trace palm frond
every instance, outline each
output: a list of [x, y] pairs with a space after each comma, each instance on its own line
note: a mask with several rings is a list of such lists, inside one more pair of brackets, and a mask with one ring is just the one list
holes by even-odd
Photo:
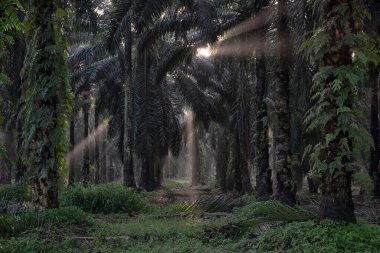
[[68, 57], [68, 63], [70, 67], [75, 67], [79, 65], [83, 62], [92, 62], [97, 60], [104, 56], [106, 54], [105, 47], [103, 43], [99, 43], [97, 44], [85, 47], [81, 47], [76, 50], [72, 55]]
[[78, 72], [73, 72], [71, 76], [72, 83], [76, 80], [83, 80], [82, 84], [77, 90], [77, 94], [84, 90], [89, 90], [88, 86], [89, 87], [92, 83], [97, 82], [108, 77], [108, 76], [113, 75], [120, 70], [119, 63], [117, 57], [111, 57], [98, 61], [85, 68], [78, 70]]
[[106, 44], [108, 49], [112, 51], [114, 49], [113, 47], [118, 41], [119, 40], [123, 25], [125, 25], [125, 22], [129, 20], [129, 12], [131, 9], [133, 5], [134, 0], [118, 0], [109, 15], [109, 24], [107, 25], [106, 38]]
[[159, 39], [171, 33], [180, 34], [178, 33], [183, 33], [187, 31], [193, 27], [195, 23], [192, 16], [189, 15], [185, 17], [181, 17], [179, 20], [175, 19], [166, 19], [156, 22], [153, 27], [145, 31], [139, 38], [137, 47], [139, 52], [143, 52], [147, 47], [148, 45], [152, 45]]
[[198, 213], [201, 215], [205, 213], [227, 212], [231, 212], [235, 207], [240, 206], [244, 203], [244, 199], [240, 198], [236, 198], [235, 196], [231, 195], [211, 195], [207, 196], [202, 196], [197, 200], [191, 203], [185, 204], [181, 207], [184, 213], [189, 214], [193, 214]]
[[196, 79], [192, 76], [188, 75], [181, 71], [176, 71], [176, 83], [178, 90], [184, 98], [194, 111], [196, 115], [196, 120], [203, 123], [204, 126], [207, 130], [211, 120], [214, 120], [220, 122], [224, 120], [224, 116], [226, 115], [224, 106], [214, 97], [208, 92], [204, 92], [198, 87]]
[[196, 16], [197, 22], [200, 28], [207, 37], [210, 42], [213, 42], [217, 40], [218, 29], [215, 22], [217, 21], [217, 12], [215, 6], [212, 1], [208, 0], [199, 0], [196, 5]]
[[159, 0], [161, 1], [153, 0], [136, 0], [136, 28], [138, 33], [142, 32], [143, 27], [148, 27], [148, 25], [152, 24], [153, 20], [159, 19], [161, 15], [166, 9], [166, 8], [172, 4], [172, 0]]
[[114, 52], [121, 42], [121, 40], [126, 32], [126, 29], [129, 29], [130, 24], [132, 20], [130, 12], [129, 12], [125, 15], [124, 15], [120, 22], [117, 26], [115, 30], [112, 30], [112, 27], [109, 27], [108, 33], [107, 31], [105, 38], [107, 47], [110, 52]]
[[194, 51], [194, 49], [190, 47], [186, 46], [177, 46], [175, 47], [170, 47], [167, 52], [164, 53], [159, 65], [158, 64], [157, 71], [155, 77], [155, 84], [159, 84], [169, 71], [173, 70], [176, 67], [186, 60], [188, 61], [191, 56], [193, 55]]

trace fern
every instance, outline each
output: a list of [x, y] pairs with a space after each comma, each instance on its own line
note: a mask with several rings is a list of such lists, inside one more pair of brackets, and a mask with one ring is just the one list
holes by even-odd
[[[13, 40], [14, 36], [21, 32], [24, 28], [23, 24], [19, 18], [19, 12], [25, 12], [22, 6], [18, 0], [2, 0], [0, 3], [0, 60], [2, 61], [5, 56], [4, 44], [13, 44]], [[4, 73], [0, 73], [0, 86], [5, 85], [10, 83], [9, 77]]]

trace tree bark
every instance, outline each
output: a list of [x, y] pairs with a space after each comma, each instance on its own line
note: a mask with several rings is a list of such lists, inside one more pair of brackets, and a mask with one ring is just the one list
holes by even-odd
[[250, 97], [252, 93], [252, 89], [250, 86], [248, 78], [247, 62], [242, 60], [240, 63], [240, 81], [238, 89], [237, 98], [237, 111], [235, 119], [234, 118], [235, 124], [234, 130], [235, 140], [235, 151], [236, 153], [234, 158], [235, 178], [235, 190], [238, 192], [251, 194], [253, 190], [248, 169], [248, 164], [251, 163], [252, 156], [251, 151], [251, 137], [250, 114], [251, 113], [250, 106]]
[[216, 155], [216, 171], [217, 175], [216, 176], [218, 185], [223, 193], [227, 191], [227, 172], [228, 168], [229, 148], [227, 136], [225, 129], [219, 129], [218, 132], [217, 146]]
[[109, 161], [107, 169], [107, 182], [110, 183], [114, 181], [115, 175], [115, 166], [116, 166], [115, 162], [114, 155], [109, 155]]
[[[34, 108], [26, 107], [27, 111], [47, 111], [47, 115], [43, 120], [50, 122], [48, 127], [39, 118], [33, 118], [32, 122], [28, 121], [25, 128], [29, 128], [31, 124], [36, 128], [33, 136], [28, 144], [28, 154], [32, 159], [36, 159], [32, 166], [36, 173], [33, 179], [33, 186], [34, 200], [35, 204], [49, 208], [59, 208], [58, 196], [60, 161], [64, 155], [57, 143], [63, 142], [64, 135], [53, 135], [57, 132], [60, 133], [64, 130], [60, 122], [63, 112], [61, 106], [67, 98], [66, 90], [67, 85], [64, 81], [64, 74], [61, 73], [65, 63], [63, 52], [55, 40], [57, 35], [54, 28], [54, 1], [50, 0], [41, 1], [35, 0], [33, 2], [35, 13], [35, 28], [39, 29], [36, 41], [36, 50], [39, 52], [35, 60], [36, 64], [35, 75], [36, 85], [38, 85], [40, 90], [46, 90], [43, 97], [35, 97], [33, 102]], [[29, 89], [26, 85], [24, 88]], [[39, 145], [38, 149], [35, 148]]]
[[309, 192], [311, 194], [318, 194], [318, 189], [320, 184], [319, 180], [314, 179], [309, 177], [307, 177]]
[[69, 158], [69, 168], [68, 185], [73, 185], [75, 181], [75, 159], [75, 155], [71, 153], [74, 150], [75, 146], [75, 113], [73, 110], [71, 113], [69, 125], [70, 130], [69, 128], [70, 135], [69, 133], [70, 145], [70, 152], [71, 154]]
[[374, 183], [374, 195], [376, 198], [380, 198], [380, 173], [379, 169], [380, 153], [380, 146], [379, 123], [379, 100], [378, 96], [379, 90], [379, 74], [376, 70], [374, 66], [371, 66], [370, 73], [371, 90], [372, 94], [371, 107], [371, 125], [370, 130], [373, 140], [374, 145], [371, 150], [370, 161], [369, 173]]
[[306, 38], [307, 29], [306, 16], [307, 0], [297, 0], [298, 12], [294, 20], [294, 30], [293, 47], [294, 49], [293, 58], [294, 65], [292, 71], [290, 85], [290, 95], [291, 135], [291, 141], [290, 146], [292, 157], [292, 164], [293, 178], [297, 191], [302, 189], [305, 172], [309, 169], [302, 162], [305, 147], [309, 144], [306, 142], [307, 138], [302, 138], [307, 134], [305, 125], [303, 124], [304, 118], [310, 103], [310, 92], [312, 84], [312, 76], [309, 63], [303, 53], [297, 51], [303, 44]]
[[16, 165], [16, 169], [15, 178], [16, 184], [21, 185], [23, 182], [24, 177], [26, 172], [26, 168], [22, 161], [21, 156], [21, 152], [23, 140], [22, 133], [22, 124], [18, 118], [17, 123], [17, 144], [16, 148], [17, 152]]
[[[89, 102], [89, 95], [87, 90], [83, 98], [84, 99], [83, 112], [83, 118], [84, 128], [83, 141], [87, 142], [88, 141], [89, 127], [89, 111], [90, 107]], [[90, 170], [89, 172], [90, 166], [90, 158], [89, 147], [88, 143], [85, 143], [83, 157], [83, 183], [86, 187], [88, 185], [90, 177]]]
[[14, 133], [11, 129], [6, 129], [4, 136], [5, 157], [2, 168], [2, 173], [0, 173], [0, 184], [11, 184], [12, 173], [12, 169], [13, 165], [12, 166], [12, 161], [15, 157], [15, 142]]
[[[332, 90], [331, 85], [337, 78], [335, 75], [329, 75], [324, 82], [324, 90], [329, 90], [331, 95], [327, 97], [327, 110], [333, 113], [330, 120], [326, 123], [324, 129], [326, 135], [330, 134], [333, 136], [338, 132], [337, 136], [331, 141], [327, 143], [327, 148], [322, 151], [321, 158], [326, 162], [328, 166], [332, 166], [338, 156], [342, 156], [340, 160], [342, 168], [326, 169], [322, 175], [321, 190], [322, 194], [321, 209], [321, 214], [323, 218], [352, 222], [356, 222], [354, 211], [354, 206], [351, 189], [352, 171], [350, 167], [352, 164], [352, 156], [341, 154], [347, 150], [341, 151], [341, 145], [342, 141], [346, 141], [349, 151], [352, 151], [353, 145], [353, 140], [347, 131], [337, 131], [345, 123], [340, 123], [337, 111], [340, 108], [335, 101], [335, 97], [339, 96], [339, 92], [347, 92], [349, 97], [353, 98], [353, 89], [346, 80], [343, 87], [337, 91]], [[353, 66], [350, 46], [346, 44], [341, 45], [338, 49], [331, 52], [331, 48], [336, 47], [338, 42], [345, 36], [348, 28], [353, 30], [353, 9], [352, 2], [347, 0], [330, 0], [325, 7], [325, 18], [327, 22], [331, 20], [331, 25], [327, 26], [325, 31], [330, 37], [327, 48], [322, 60], [322, 66], [330, 66], [335, 69], [344, 66]], [[351, 109], [353, 107], [351, 99], [345, 99], [343, 107]], [[349, 15], [347, 24], [347, 16], [343, 17], [342, 15]], [[344, 14], [340, 11], [347, 10]], [[343, 9], [342, 6], [348, 7]]]
[[98, 127], [99, 129], [99, 112], [98, 107], [95, 107], [94, 123], [94, 127], [96, 132], [95, 137], [95, 165], [96, 169], [95, 174], [95, 178], [94, 183], [97, 184], [100, 182], [100, 144], [99, 146], [100, 138], [99, 134], [100, 134]]
[[380, 199], [380, 171], [379, 167], [380, 153], [380, 149], [379, 126], [379, 96], [378, 92], [379, 94], [380, 77], [378, 69], [375, 73], [372, 73], [375, 80], [372, 80], [373, 87], [372, 92], [371, 115], [371, 132], [374, 144], [374, 147], [371, 151], [370, 174], [373, 180], [374, 186], [374, 191], [373, 196]]
[[291, 135], [290, 130], [290, 119], [289, 96], [289, 72], [288, 68], [290, 60], [290, 56], [289, 52], [291, 48], [290, 44], [289, 29], [288, 25], [287, 8], [289, 4], [288, 0], [278, 0], [278, 14], [279, 18], [277, 22], [278, 41], [277, 52], [277, 68], [276, 75], [279, 82], [276, 87], [276, 100], [277, 122], [277, 127], [274, 138], [276, 145], [275, 153], [276, 159], [276, 172], [277, 184], [276, 199], [288, 204], [295, 204], [295, 189], [291, 169], [291, 160], [290, 139]]
[[235, 130], [235, 136], [233, 144], [232, 159], [233, 179], [234, 179], [233, 184], [233, 190], [239, 193], [242, 193], [243, 191], [241, 176], [241, 165], [240, 161], [242, 160], [240, 149], [240, 145], [238, 141], [238, 132], [237, 134]]
[[[154, 168], [152, 168], [152, 164], [151, 159], [148, 158], [148, 157], [145, 157], [141, 158], [141, 160], [142, 164], [141, 165], [141, 172], [140, 177], [139, 188], [146, 191], [151, 191], [153, 190], [153, 186], [152, 186], [154, 179]], [[153, 182], [152, 180], [153, 177]]]
[[108, 158], [107, 139], [108, 139], [108, 130], [106, 127], [105, 134], [105, 135], [102, 141], [102, 156], [101, 162], [102, 160], [101, 167], [101, 182], [103, 183], [107, 182], [107, 178]]
[[190, 162], [192, 171], [191, 184], [192, 186], [196, 186], [200, 184], [200, 171], [199, 152], [199, 148], [198, 137], [196, 129], [193, 129], [193, 133], [191, 134], [190, 135], [190, 142], [189, 146], [191, 154]]
[[129, 187], [136, 188], [136, 184], [134, 174], [133, 146], [133, 137], [132, 130], [133, 132], [132, 123], [132, 79], [132, 40], [133, 42], [131, 27], [131, 19], [127, 24], [125, 38], [125, 64], [126, 80], [124, 88], [124, 99], [125, 97], [124, 106], [124, 156], [123, 179], [124, 185]]
[[256, 76], [257, 80], [256, 89], [256, 107], [258, 111], [256, 118], [256, 125], [255, 142], [256, 146], [254, 163], [256, 168], [256, 195], [260, 198], [266, 199], [273, 193], [271, 176], [272, 172], [269, 166], [269, 148], [268, 125], [267, 107], [265, 102], [266, 92], [266, 78], [265, 47], [265, 34], [261, 34], [260, 43], [256, 51]]

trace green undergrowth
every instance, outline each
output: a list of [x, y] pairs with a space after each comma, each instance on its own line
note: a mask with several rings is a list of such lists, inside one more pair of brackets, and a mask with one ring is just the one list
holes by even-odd
[[232, 212], [226, 216], [221, 218], [212, 220], [210, 225], [215, 228], [229, 224], [235, 225], [240, 229], [245, 230], [248, 228], [263, 226], [270, 226], [271, 224], [275, 225], [288, 223], [291, 222], [304, 221], [306, 220], [315, 219], [317, 215], [313, 212], [299, 206], [289, 206], [280, 202], [273, 200], [259, 202], [251, 201], [241, 207], [234, 208]]
[[23, 213], [15, 214], [4, 214], [0, 215], [0, 236], [13, 236], [35, 230], [60, 229], [73, 225], [79, 226], [83, 226], [90, 225], [91, 220], [88, 214], [79, 209], [75, 207], [64, 207], [57, 209], [34, 210]]
[[156, 216], [142, 215], [137, 217], [114, 220], [114, 222], [103, 221], [96, 224], [96, 235], [100, 237], [104, 237], [110, 234], [117, 236], [127, 235], [146, 240], [165, 240], [179, 238], [184, 238], [196, 236], [204, 231], [205, 225], [203, 220], [199, 218], [182, 218], [178, 217], [166, 218], [157, 218]]
[[269, 230], [258, 238], [256, 249], [252, 252], [293, 252], [316, 253], [320, 252], [333, 253], [349, 252], [356, 253], [373, 253], [380, 252], [380, 228], [375, 226], [362, 223], [356, 224], [351, 224], [339, 223], [327, 220], [319, 222], [311, 220], [311, 221], [300, 222], [292, 223]]
[[188, 185], [188, 182], [183, 180], [166, 180], [162, 185], [163, 188], [170, 191], [181, 190], [185, 189]]
[[19, 202], [30, 201], [31, 199], [31, 195], [30, 191], [27, 186], [21, 185], [20, 186], [16, 185], [0, 185], [0, 201]]
[[9, 214], [0, 216], [5, 222], [0, 223], [0, 228], [3, 234], [0, 238], [0, 253], [26, 252], [30, 253], [49, 252], [82, 252], [117, 253], [121, 252], [140, 253], [178, 253], [185, 252], [206, 253], [223, 252], [228, 253], [237, 252], [265, 253], [296, 252], [310, 253], [359, 252], [380, 252], [380, 232], [379, 227], [363, 223], [353, 224], [339, 223], [331, 221], [317, 221], [314, 213], [301, 207], [290, 207], [275, 201], [255, 202], [248, 199], [246, 205], [235, 208], [231, 214], [221, 218], [205, 218], [199, 215], [189, 214], [183, 211], [183, 205], [178, 204], [162, 205], [145, 204], [144, 211], [132, 216], [127, 212], [121, 212], [89, 214], [76, 207], [65, 207], [55, 210], [32, 211], [22, 214], [13, 215]]
[[76, 185], [68, 191], [62, 194], [60, 202], [64, 206], [76, 206], [86, 212], [93, 213], [101, 213], [105, 214], [114, 213], [122, 213], [135, 214], [143, 211], [146, 206], [146, 200], [133, 189], [125, 187], [123, 185], [115, 183], [108, 184], [102, 184], [85, 188], [81, 185]]

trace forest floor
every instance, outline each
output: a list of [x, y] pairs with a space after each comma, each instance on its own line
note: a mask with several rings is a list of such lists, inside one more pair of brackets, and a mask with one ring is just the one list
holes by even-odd
[[375, 202], [357, 201], [358, 224], [346, 224], [329, 221], [320, 221], [313, 215], [318, 206], [318, 197], [300, 194], [302, 208], [291, 208], [274, 201], [257, 202], [251, 197], [237, 197], [220, 193], [206, 186], [191, 188], [186, 181], [170, 181], [165, 183], [162, 190], [144, 194], [150, 203], [144, 212], [136, 215], [120, 214], [87, 214], [83, 217], [74, 218], [76, 214], [71, 213], [70, 220], [77, 219], [78, 221], [56, 226], [54, 222], [47, 226], [23, 231], [17, 235], [0, 238], [0, 252], [95, 252], [99, 253], [146, 252], [178, 253], [183, 252], [316, 252], [380, 252], [380, 204]]

